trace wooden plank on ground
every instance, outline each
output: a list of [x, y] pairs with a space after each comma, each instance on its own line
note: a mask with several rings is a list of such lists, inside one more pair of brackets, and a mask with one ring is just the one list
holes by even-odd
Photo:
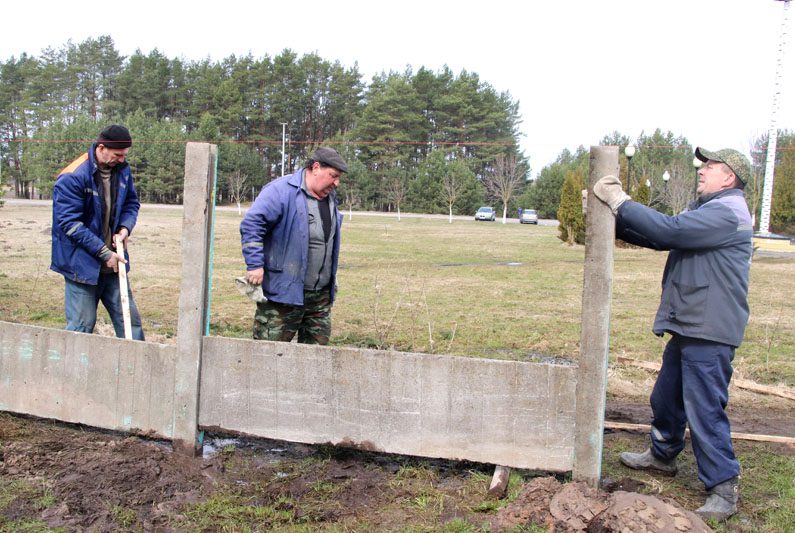
[[[781, 386], [774, 386], [759, 384], [750, 380], [740, 379], [732, 379], [731, 384], [739, 388], [750, 391], [769, 395], [773, 395], [793, 400], [795, 400], [795, 392]], [[616, 358], [618, 363], [658, 372], [661, 365], [655, 363], [620, 356]]]
[[[763, 442], [783, 443], [791, 446], [795, 446], [795, 437], [753, 434], [746, 433], [732, 432], [731, 437], [736, 440], [745, 440]], [[651, 426], [646, 424], [625, 423], [621, 422], [605, 421], [604, 427], [608, 429], [647, 432], [651, 430]], [[685, 433], [689, 435], [689, 428]]]

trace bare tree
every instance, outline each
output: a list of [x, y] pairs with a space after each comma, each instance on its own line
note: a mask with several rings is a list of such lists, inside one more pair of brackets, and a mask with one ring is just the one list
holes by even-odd
[[663, 184], [662, 194], [662, 198], [665, 204], [669, 206], [674, 215], [682, 212], [694, 198], [694, 194], [696, 181], [696, 177], [692, 167], [686, 167], [678, 161], [674, 161], [671, 166], [670, 173], [670, 178], [668, 182]]
[[394, 169], [394, 171], [389, 173], [386, 185], [388, 196], [395, 205], [399, 222], [401, 219], [401, 215], [400, 206], [403, 199], [405, 198], [407, 191], [406, 183], [402, 171], [399, 169]]
[[517, 163], [515, 156], [510, 156], [500, 155], [495, 160], [492, 171], [483, 177], [482, 182], [487, 192], [488, 196], [500, 201], [503, 205], [503, 224], [507, 223], [507, 207], [511, 198], [523, 182], [525, 177], [526, 171], [523, 164]]
[[352, 209], [354, 205], [358, 205], [360, 201], [360, 198], [357, 190], [353, 186], [349, 185], [344, 188], [343, 193], [343, 204], [347, 205], [349, 213], [349, 220], [353, 219], [352, 218]]
[[240, 170], [236, 170], [228, 179], [228, 189], [231, 200], [237, 204], [238, 210], [238, 215], [242, 215], [241, 204], [247, 177], [242, 174]]
[[449, 223], [452, 223], [452, 209], [455, 202], [458, 197], [464, 189], [464, 177], [448, 168], [448, 170], [442, 179], [442, 187], [448, 207], [449, 215]]

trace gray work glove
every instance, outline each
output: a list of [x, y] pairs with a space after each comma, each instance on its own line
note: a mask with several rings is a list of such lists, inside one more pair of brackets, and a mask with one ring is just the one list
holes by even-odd
[[254, 285], [248, 282], [245, 277], [235, 277], [235, 285], [240, 293], [255, 302], [266, 302], [268, 301], [263, 292], [262, 285]]
[[608, 175], [598, 180], [594, 186], [594, 195], [610, 207], [615, 216], [620, 206], [626, 201], [632, 199], [627, 193], [623, 191], [620, 180], [616, 176]]

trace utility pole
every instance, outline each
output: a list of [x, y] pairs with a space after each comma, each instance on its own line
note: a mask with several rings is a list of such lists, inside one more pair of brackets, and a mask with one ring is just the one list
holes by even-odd
[[767, 150], [762, 201], [762, 205], [758, 236], [764, 236], [770, 235], [769, 227], [772, 196], [778, 132], [776, 124], [779, 103], [780, 87], [789, 27], [789, 9], [791, 0], [775, 0], [784, 2], [781, 31], [778, 52], [774, 85], [774, 90]]
[[281, 172], [281, 176], [285, 175], [285, 149], [286, 131], [286, 127], [287, 123], [281, 123], [282, 127], [282, 151]]

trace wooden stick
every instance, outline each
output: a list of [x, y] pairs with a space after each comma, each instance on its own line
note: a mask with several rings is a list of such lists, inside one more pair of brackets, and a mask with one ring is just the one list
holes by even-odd
[[[731, 437], [736, 440], [744, 440], [764, 442], [770, 442], [788, 444], [795, 447], [795, 438], [791, 437], [742, 433], [732, 432]], [[605, 421], [605, 428], [622, 430], [647, 432], [651, 430], [651, 425], [617, 422], [609, 421]], [[686, 435], [689, 434], [689, 429], [686, 429]]]
[[510, 468], [508, 467], [497, 465], [488, 491], [489, 495], [497, 498], [501, 498], [505, 496], [510, 475]]
[[648, 370], [655, 371], [659, 371], [660, 367], [660, 364], [650, 362], [637, 360], [631, 358], [619, 356], [618, 355], [617, 360], [618, 363], [641, 368]]
[[[732, 379], [731, 384], [739, 388], [759, 393], [777, 396], [793, 400], [795, 400], [795, 392], [786, 389], [779, 386], [772, 386], [759, 384], [749, 380], [739, 379]], [[659, 365], [651, 362], [641, 361], [626, 357], [618, 356], [616, 362], [653, 371], [659, 371]]]
[[[118, 269], [120, 296], [122, 305], [125, 339], [133, 339], [132, 332], [130, 310], [128, 292], [128, 285], [126, 271], [126, 264], [119, 262]], [[124, 242], [120, 235], [115, 235], [116, 251], [120, 256], [124, 257]]]
[[741, 388], [755, 392], [787, 398], [795, 401], [795, 392], [794, 392], [777, 387], [759, 384], [749, 380], [735, 379], [730, 382], [739, 388]]

